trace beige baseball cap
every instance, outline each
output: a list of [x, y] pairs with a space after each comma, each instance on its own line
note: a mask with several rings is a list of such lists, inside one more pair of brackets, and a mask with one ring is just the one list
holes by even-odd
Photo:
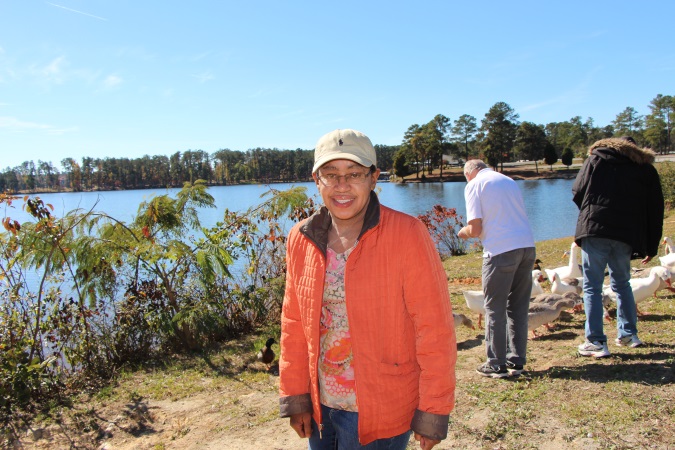
[[344, 159], [353, 161], [366, 167], [376, 166], [376, 152], [369, 138], [364, 134], [358, 131], [350, 129], [337, 129], [326, 134], [319, 139], [316, 145], [314, 155], [314, 164], [312, 173], [315, 173], [321, 166], [330, 161], [338, 159]]

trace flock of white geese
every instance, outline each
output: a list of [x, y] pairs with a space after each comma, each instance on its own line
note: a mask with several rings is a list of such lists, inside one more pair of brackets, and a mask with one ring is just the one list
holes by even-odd
[[[551, 269], [540, 269], [538, 259], [532, 272], [532, 288], [528, 320], [528, 328], [533, 339], [538, 336], [536, 330], [543, 326], [550, 330], [554, 328], [552, 324], [560, 315], [563, 310], [571, 308], [574, 312], [583, 310], [582, 290], [583, 276], [579, 262], [581, 249], [573, 242], [569, 251], [564, 254], [570, 258], [567, 265]], [[672, 283], [675, 272], [675, 245], [670, 237], [665, 237], [662, 242], [665, 249], [665, 255], [659, 258], [660, 265], [652, 267], [646, 276], [638, 276], [631, 278], [630, 283], [637, 305], [664, 288], [675, 292]], [[482, 329], [482, 318], [485, 313], [483, 290], [464, 290], [463, 294], [468, 308], [478, 314], [478, 327]], [[603, 304], [605, 308], [605, 318], [609, 320], [607, 308], [616, 302], [616, 296], [610, 285], [603, 285]], [[455, 326], [463, 325], [474, 330], [473, 322], [465, 314], [454, 314]], [[551, 292], [545, 292], [541, 284], [546, 279], [550, 281]], [[640, 274], [647, 269], [633, 269], [634, 274]]]

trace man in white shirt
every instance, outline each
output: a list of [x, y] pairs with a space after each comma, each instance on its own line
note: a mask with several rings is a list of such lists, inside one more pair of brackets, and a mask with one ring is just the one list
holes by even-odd
[[526, 361], [529, 304], [532, 282], [531, 273], [536, 256], [534, 240], [520, 191], [515, 181], [504, 175], [489, 169], [482, 160], [468, 160], [464, 167], [464, 174], [468, 182], [465, 188], [465, 196], [468, 224], [459, 231], [458, 236], [463, 239], [479, 238], [483, 246], [482, 284], [485, 301], [485, 335], [487, 362], [477, 368], [479, 375], [495, 378], [502, 378], [521, 374]]

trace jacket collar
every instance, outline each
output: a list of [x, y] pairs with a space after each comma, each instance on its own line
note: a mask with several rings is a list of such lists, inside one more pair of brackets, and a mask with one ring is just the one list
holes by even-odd
[[653, 164], [656, 154], [652, 150], [645, 148], [641, 148], [625, 140], [618, 138], [607, 138], [595, 142], [589, 149], [588, 156], [596, 155], [604, 159], [613, 159], [620, 155], [628, 159], [632, 162], [639, 164]]
[[[328, 233], [332, 222], [331, 217], [326, 207], [322, 206], [317, 212], [307, 219], [307, 220], [300, 228], [300, 232], [313, 242], [322, 252], [325, 256], [327, 249]], [[378, 197], [372, 190], [364, 219], [364, 223], [357, 239], [358, 240], [370, 229], [378, 225], [380, 220], [380, 205]]]

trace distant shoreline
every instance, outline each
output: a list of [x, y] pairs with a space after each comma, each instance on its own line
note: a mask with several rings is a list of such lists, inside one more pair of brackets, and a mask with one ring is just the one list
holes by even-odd
[[[550, 170], [548, 166], [540, 166], [538, 172], [531, 166], [521, 167], [505, 167], [502, 173], [516, 180], [562, 179], [574, 178], [579, 171], [579, 167], [572, 167], [568, 169], [558, 169]], [[444, 182], [462, 182], [466, 181], [462, 170], [454, 169], [444, 171], [442, 180], [438, 169], [431, 174], [426, 174], [418, 179], [413, 175], [409, 175], [401, 181], [392, 181], [396, 183], [421, 183]], [[146, 186], [146, 187], [123, 189], [97, 189], [74, 191], [72, 189], [21, 191], [14, 193], [9, 193], [9, 195], [31, 195], [61, 193], [126, 191], [150, 189], [180, 189], [180, 186]], [[311, 180], [276, 181], [272, 181], [255, 183], [221, 184], [209, 184], [208, 187], [253, 185], [271, 185], [285, 183], [311, 182]]]
[[[575, 178], [580, 168], [580, 165], [571, 166], [569, 169], [558, 169], [550, 170], [549, 166], [544, 166], [540, 165], [538, 172], [532, 164], [527, 166], [511, 167], [506, 167], [500, 172], [510, 177], [515, 180], [529, 180], [552, 179], [566, 179]], [[407, 176], [402, 182], [406, 183], [451, 182], [462, 182], [466, 181], [462, 170], [453, 169], [450, 171], [444, 171], [442, 179], [439, 170], [435, 170], [432, 174], [426, 174], [424, 179], [421, 178], [417, 179], [413, 176]]]

